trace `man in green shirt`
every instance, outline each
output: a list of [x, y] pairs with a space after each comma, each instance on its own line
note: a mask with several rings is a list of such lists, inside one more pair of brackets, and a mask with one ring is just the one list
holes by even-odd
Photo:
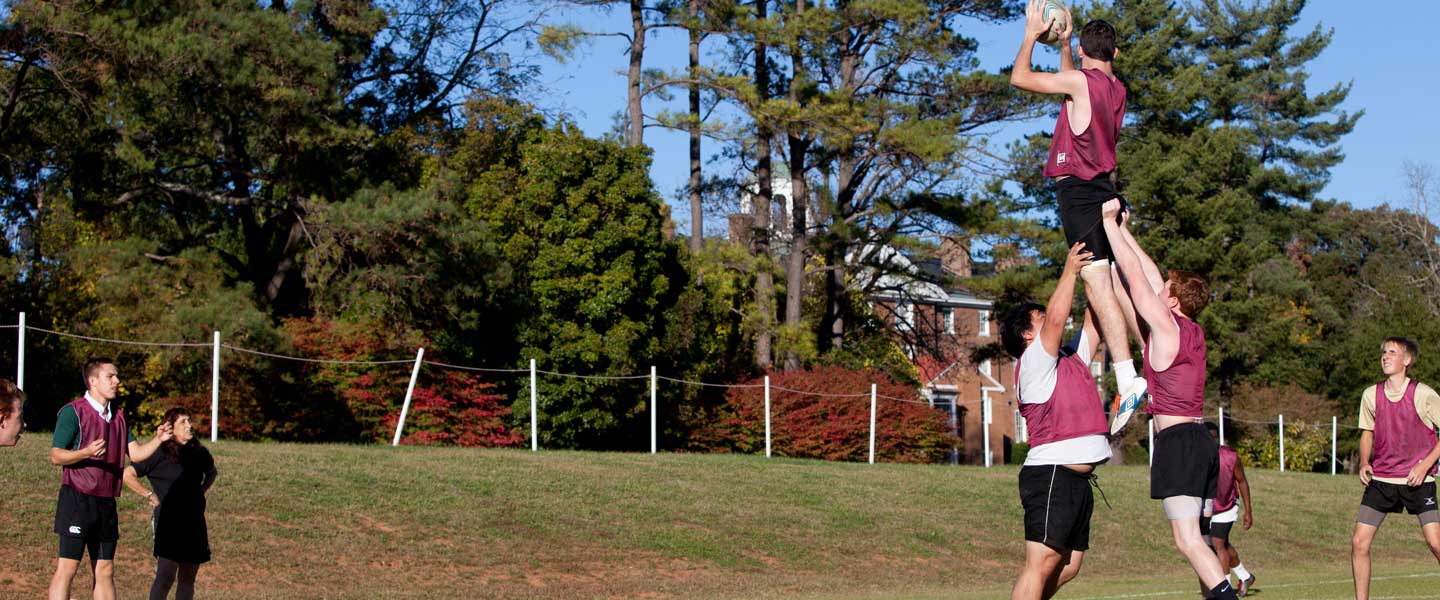
[[119, 535], [116, 499], [120, 494], [123, 470], [127, 456], [137, 461], [148, 459], [172, 434], [168, 425], [161, 425], [149, 443], [140, 444], [126, 426], [124, 412], [113, 404], [119, 389], [118, 373], [113, 359], [95, 358], [86, 362], [82, 371], [86, 386], [85, 394], [62, 408], [57, 415], [57, 423], [50, 453], [52, 464], [63, 467], [62, 483], [56, 510], [55, 531], [59, 538], [59, 560], [48, 591], [50, 600], [68, 600], [72, 581], [86, 552], [90, 554], [94, 578], [93, 595], [94, 600], [113, 600], [115, 596], [113, 573], [115, 551]]

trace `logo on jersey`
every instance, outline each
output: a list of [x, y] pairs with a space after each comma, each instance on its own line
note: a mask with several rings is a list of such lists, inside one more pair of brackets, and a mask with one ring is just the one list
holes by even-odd
[[1067, 153], [1063, 152], [1059, 152], [1057, 156], [1057, 164], [1065, 164], [1067, 157]]
[[1425, 505], [1428, 506], [1435, 506], [1436, 504], [1436, 499], [1432, 497], [1430, 498], [1426, 498], [1426, 502]]
[[82, 531], [80, 526], [69, 526], [69, 533], [75, 535], [81, 535]]

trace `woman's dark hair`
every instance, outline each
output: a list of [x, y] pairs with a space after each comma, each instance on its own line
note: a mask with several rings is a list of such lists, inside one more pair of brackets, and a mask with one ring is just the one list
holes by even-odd
[[1018, 359], [1023, 354], [1027, 346], [1023, 334], [1032, 329], [1031, 314], [1036, 311], [1044, 312], [1046, 306], [1033, 302], [1026, 302], [1012, 308], [1005, 314], [1000, 323], [1000, 333], [1002, 345], [1010, 357]]
[[[199, 436], [193, 436], [188, 443], [182, 444], [173, 438], [163, 443], [160, 449], [166, 456], [175, 461], [179, 461], [182, 450], [200, 447]], [[188, 409], [181, 407], [175, 407], [166, 411], [162, 418], [162, 423], [173, 425], [180, 417], [193, 417]]]

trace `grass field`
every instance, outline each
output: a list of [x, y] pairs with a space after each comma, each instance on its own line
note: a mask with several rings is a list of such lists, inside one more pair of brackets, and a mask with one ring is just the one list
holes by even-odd
[[[210, 496], [209, 521], [215, 559], [200, 572], [199, 593], [210, 598], [960, 598], [1006, 598], [1021, 556], [1021, 522], [1013, 468], [847, 464], [723, 455], [575, 453], [222, 442], [212, 446], [221, 475]], [[1361, 488], [1353, 477], [1255, 471], [1250, 474], [1256, 494], [1256, 527], [1234, 537], [1247, 566], [1258, 575], [1261, 600], [1349, 598], [1348, 538]], [[1187, 567], [1173, 548], [1157, 502], [1149, 500], [1144, 467], [1102, 468], [1101, 482], [1113, 510], [1098, 502], [1086, 568], [1062, 598], [1146, 598], [1199, 597]], [[53, 505], [61, 473], [46, 460], [48, 437], [30, 434], [18, 448], [0, 450], [0, 598], [40, 597], [54, 567]], [[1389, 520], [1375, 544], [1375, 598], [1440, 598], [1440, 570], [1425, 549], [1413, 516]], [[116, 570], [122, 598], [144, 597], [151, 573], [148, 511], [129, 493], [119, 500], [123, 533]], [[88, 590], [88, 575], [77, 578], [77, 590]]]

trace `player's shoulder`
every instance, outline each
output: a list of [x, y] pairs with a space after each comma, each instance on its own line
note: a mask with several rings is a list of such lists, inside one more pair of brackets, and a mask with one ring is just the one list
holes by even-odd
[[[1433, 399], [1438, 395], [1435, 389], [1431, 386], [1423, 382], [1417, 382], [1416, 389], [1416, 397], [1425, 396]], [[1373, 395], [1373, 386], [1370, 391]]]

